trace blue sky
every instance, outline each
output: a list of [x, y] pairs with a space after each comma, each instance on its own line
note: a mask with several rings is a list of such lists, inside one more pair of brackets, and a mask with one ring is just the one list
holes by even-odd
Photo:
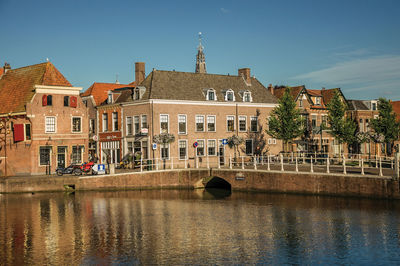
[[367, 0], [339, 1], [322, 0], [308, 1], [283, 0], [279, 1], [192, 1], [188, 0], [176, 1], [109, 1], [71, 0], [67, 1], [45, 0], [0, 0], [1, 35], [0, 46], [0, 63], [9, 62], [13, 68], [43, 62], [48, 58], [66, 77], [74, 85], [86, 89], [94, 82], [115, 82], [117, 74], [120, 83], [128, 83], [134, 80], [134, 61], [146, 61], [146, 75], [154, 68], [190, 72], [194, 71], [198, 32], [202, 32], [208, 73], [237, 75], [237, 68], [250, 67], [252, 72], [264, 85], [273, 84], [294, 86], [304, 84], [311, 89], [341, 87], [347, 99], [370, 99], [382, 97], [400, 101], [400, 1]]

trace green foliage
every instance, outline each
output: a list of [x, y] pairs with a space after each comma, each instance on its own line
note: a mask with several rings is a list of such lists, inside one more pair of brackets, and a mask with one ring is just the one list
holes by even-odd
[[378, 134], [384, 135], [384, 141], [382, 142], [388, 143], [392, 143], [399, 138], [400, 132], [400, 122], [396, 122], [396, 115], [393, 110], [393, 107], [389, 100], [384, 98], [380, 98], [378, 104], [378, 108], [379, 114], [378, 118], [371, 120], [371, 126], [374, 131]]
[[286, 144], [296, 138], [300, 136], [304, 133], [303, 124], [303, 119], [300, 114], [299, 110], [296, 108], [296, 104], [290, 93], [289, 87], [285, 92], [283, 96], [279, 101], [279, 106], [275, 107], [271, 114], [268, 124], [267, 134], [277, 139], [281, 140]]
[[346, 106], [342, 100], [338, 91], [336, 91], [334, 96], [331, 100], [327, 107], [328, 107], [328, 129], [333, 137], [338, 140], [339, 143], [353, 143], [356, 139], [356, 132], [357, 126], [355, 122], [351, 119], [345, 116], [346, 110]]

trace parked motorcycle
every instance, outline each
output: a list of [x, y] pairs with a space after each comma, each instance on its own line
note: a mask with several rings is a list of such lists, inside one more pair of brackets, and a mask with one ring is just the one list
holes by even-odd
[[82, 174], [82, 170], [80, 165], [79, 165], [72, 164], [67, 167], [63, 168], [64, 167], [58, 167], [56, 170], [57, 175], [60, 176], [64, 175], [65, 174], [73, 174], [77, 176]]

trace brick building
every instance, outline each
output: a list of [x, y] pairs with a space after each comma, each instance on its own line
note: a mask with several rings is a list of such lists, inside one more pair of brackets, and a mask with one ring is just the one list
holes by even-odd
[[0, 79], [0, 118], [2, 126], [0, 127], [1, 143], [1, 157], [0, 168], [3, 175], [34, 174], [43, 174], [47, 172], [55, 172], [56, 166], [65, 166], [71, 163], [81, 163], [87, 159], [88, 135], [88, 120], [87, 110], [78, 94], [81, 88], [73, 87], [57, 69], [49, 62], [10, 70], [9, 64], [4, 67], [4, 73]]

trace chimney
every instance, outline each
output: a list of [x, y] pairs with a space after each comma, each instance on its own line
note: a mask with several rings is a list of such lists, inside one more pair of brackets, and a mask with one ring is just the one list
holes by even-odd
[[135, 78], [136, 86], [137, 86], [144, 81], [145, 77], [145, 63], [143, 62], [136, 62], [135, 65]]
[[245, 80], [247, 84], [251, 84], [250, 68], [243, 68], [238, 70], [238, 75], [243, 77]]
[[273, 96], [274, 94], [274, 88], [271, 83], [270, 85], [269, 83], [268, 88], [268, 89]]
[[322, 87], [322, 91], [326, 90], [325, 89], [325, 87]]
[[9, 63], [5, 62], [3, 69], [4, 67], [4, 75], [9, 69], [10, 71], [11, 67]]

